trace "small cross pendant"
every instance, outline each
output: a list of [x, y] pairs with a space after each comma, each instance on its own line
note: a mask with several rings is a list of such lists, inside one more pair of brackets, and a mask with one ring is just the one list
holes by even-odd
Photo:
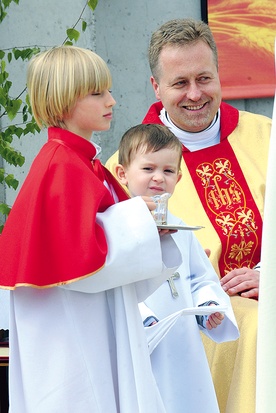
[[175, 285], [174, 280], [176, 280], [180, 278], [180, 274], [177, 272], [171, 276], [167, 281], [168, 281], [172, 296], [174, 297], [172, 298], [175, 298], [179, 296], [178, 292]]

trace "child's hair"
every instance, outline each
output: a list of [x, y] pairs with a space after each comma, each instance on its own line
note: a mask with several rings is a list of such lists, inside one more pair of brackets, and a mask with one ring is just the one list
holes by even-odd
[[179, 153], [179, 170], [180, 168], [182, 153], [182, 144], [178, 139], [166, 126], [157, 124], [139, 124], [132, 127], [125, 132], [121, 139], [119, 146], [118, 162], [125, 167], [129, 167], [135, 156], [139, 150], [143, 150], [144, 153], [155, 152], [165, 148], [174, 149]]
[[29, 64], [27, 74], [27, 85], [33, 114], [39, 127], [46, 126], [46, 127], [53, 126], [65, 128], [63, 121], [65, 115], [69, 114], [74, 107], [78, 98], [84, 97], [90, 93], [99, 93], [106, 89], [110, 89], [112, 81], [110, 72], [106, 64], [102, 58], [90, 50], [74, 46], [59, 46], [43, 52], [32, 58]]

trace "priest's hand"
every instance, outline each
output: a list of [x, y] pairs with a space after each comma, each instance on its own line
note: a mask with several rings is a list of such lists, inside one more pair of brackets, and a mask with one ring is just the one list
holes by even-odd
[[[217, 326], [221, 324], [224, 318], [224, 314], [223, 314], [219, 312], [215, 312], [209, 316], [207, 321], [206, 322], [206, 327], [209, 331], [210, 330], [217, 327]], [[216, 306], [213, 304], [211, 304], [212, 307], [212, 305]]]
[[204, 250], [208, 258], [209, 258], [211, 254], [211, 250], [207, 248]]
[[244, 267], [237, 269], [231, 271], [220, 280], [221, 285], [224, 290], [229, 296], [233, 296], [238, 294], [243, 297], [247, 298], [251, 298], [258, 299], [259, 289], [259, 283], [260, 271]]

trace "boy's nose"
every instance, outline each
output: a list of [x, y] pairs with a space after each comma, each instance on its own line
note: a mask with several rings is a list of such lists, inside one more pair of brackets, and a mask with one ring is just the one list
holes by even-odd
[[158, 182], [162, 182], [164, 179], [163, 174], [161, 173], [155, 173], [153, 177], [153, 180]]
[[108, 92], [107, 106], [109, 107], [113, 107], [116, 103], [116, 101], [112, 95], [111, 92]]

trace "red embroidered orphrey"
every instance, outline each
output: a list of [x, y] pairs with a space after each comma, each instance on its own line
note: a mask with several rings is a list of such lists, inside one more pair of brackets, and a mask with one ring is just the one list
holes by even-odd
[[[234, 152], [227, 139], [220, 142], [219, 149], [215, 146], [202, 150], [198, 151], [196, 157], [190, 152], [183, 151], [183, 156], [186, 163], [203, 206], [221, 241], [222, 245], [221, 256], [219, 262], [219, 267], [221, 276], [236, 268], [246, 267], [253, 268], [260, 260], [259, 252], [261, 243], [262, 229], [262, 219], [245, 179]], [[218, 155], [222, 153], [228, 154], [226, 158]]]

